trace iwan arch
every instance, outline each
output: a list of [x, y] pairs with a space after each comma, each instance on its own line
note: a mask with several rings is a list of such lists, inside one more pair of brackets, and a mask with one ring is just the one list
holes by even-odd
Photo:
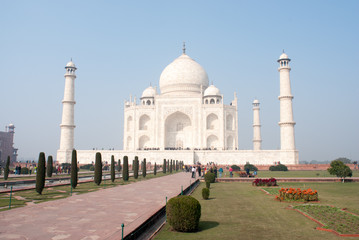
[[[258, 100], [253, 101], [253, 150], [238, 150], [238, 123], [237, 100], [236, 93], [229, 105], [224, 104], [222, 95], [217, 87], [210, 85], [206, 70], [186, 54], [184, 48], [183, 53], [165, 68], [160, 76], [159, 91], [154, 87], [150, 86], [144, 90], [139, 101], [135, 98], [125, 102], [124, 111], [124, 129], [123, 142], [124, 150], [102, 150], [103, 159], [109, 159], [113, 154], [117, 159], [127, 155], [131, 158], [137, 155], [141, 158], [146, 158], [148, 162], [161, 164], [164, 158], [169, 159], [183, 160], [186, 164], [214, 162], [220, 164], [243, 164], [247, 162], [259, 165], [265, 165], [280, 161], [285, 164], [298, 164], [298, 152], [295, 148], [292, 99], [289, 74], [290, 70], [288, 56], [284, 53], [279, 57], [280, 89], [280, 112], [281, 150], [261, 150], [261, 142], [259, 104]], [[60, 148], [57, 155], [57, 160], [61, 162], [71, 162], [71, 151], [74, 146], [73, 132], [75, 127], [74, 122], [74, 86], [76, 68], [72, 61], [66, 65], [65, 84], [65, 91], [63, 103], [63, 119], [62, 117]], [[94, 161], [96, 150], [78, 150], [78, 158], [81, 163], [90, 163]]]

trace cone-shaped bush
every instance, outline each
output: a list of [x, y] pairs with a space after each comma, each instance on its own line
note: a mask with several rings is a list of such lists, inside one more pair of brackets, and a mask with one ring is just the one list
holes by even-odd
[[145, 179], [146, 175], [146, 166], [147, 168], [146, 163], [146, 158], [144, 158], [143, 163], [142, 171], [142, 175]]
[[115, 162], [113, 154], [111, 157], [111, 181], [114, 182], [115, 180]]
[[166, 171], [166, 159], [164, 159], [163, 162], [163, 172], [165, 175]]
[[8, 178], [8, 177], [10, 170], [10, 156], [8, 156], [7, 159], [4, 172], [4, 180], [7, 180]]
[[121, 160], [119, 158], [118, 163], [118, 171], [121, 172], [122, 168], [121, 164]]
[[207, 200], [209, 197], [210, 192], [209, 188], [203, 188], [202, 191], [202, 195], [203, 199]]
[[197, 230], [199, 225], [199, 221], [201, 216], [201, 206], [198, 200], [190, 196], [181, 195], [170, 199], [167, 204], [166, 211], [167, 216], [167, 220], [173, 229], [177, 231], [186, 232], [193, 232]]
[[172, 160], [170, 160], [170, 168], [169, 172], [172, 173], [173, 166], [172, 165]]
[[166, 166], [168, 174], [170, 171], [170, 163], [168, 159], [167, 161], [167, 165]]
[[43, 188], [44, 190], [45, 182], [45, 155], [42, 151], [39, 155], [37, 171], [36, 176], [36, 192], [39, 192], [37, 193], [42, 194]]
[[46, 169], [46, 173], [47, 177], [52, 177], [53, 167], [53, 157], [50, 155], [49, 154], [47, 161]]
[[134, 163], [134, 178], [137, 179], [138, 179], [139, 164], [138, 156], [135, 156]]
[[100, 152], [97, 152], [96, 154], [95, 167], [95, 171], [94, 175], [95, 173], [94, 180], [95, 184], [100, 185], [102, 180], [102, 157]]
[[122, 176], [124, 181], [128, 181], [129, 177], [128, 161], [128, 156], [124, 156], [123, 159], [123, 171]]
[[77, 158], [77, 151], [74, 149], [72, 152], [71, 170], [71, 184], [73, 188], [76, 188], [78, 183], [78, 175]]
[[157, 166], [155, 162], [154, 169], [154, 175], [158, 174], [157, 173]]

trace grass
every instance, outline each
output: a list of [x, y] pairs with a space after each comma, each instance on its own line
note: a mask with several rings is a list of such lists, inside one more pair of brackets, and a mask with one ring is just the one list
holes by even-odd
[[[71, 194], [71, 189], [70, 185], [65, 185], [67, 186], [62, 186], [45, 188], [40, 196], [35, 190], [30, 190], [14, 192], [12, 194], [12, 206], [18, 207], [23, 206], [30, 202], [37, 204], [38, 203], [60, 199], [69, 197]], [[117, 179], [112, 183], [110, 179], [101, 182], [99, 186], [92, 182], [83, 183], [79, 183], [76, 189], [72, 189], [72, 194], [84, 194], [101, 189], [113, 187], [121, 185], [128, 184], [157, 177], [161, 177], [170, 174], [163, 174], [162, 172], [158, 172], [157, 175], [151, 174], [147, 174], [146, 178], [143, 178], [140, 174], [137, 180], [132, 177], [126, 182], [121, 179]], [[8, 210], [10, 193], [2, 193], [0, 196], [0, 211]], [[17, 200], [16, 198], [21, 199], [23, 200]], [[171, 173], [175, 174], [176, 172]]]
[[[267, 195], [260, 191], [259, 187], [254, 187], [249, 183], [243, 183], [236, 182], [232, 183], [219, 183], [211, 184], [210, 200], [203, 200], [201, 194], [204, 183], [199, 186], [192, 195], [199, 200], [202, 207], [202, 214], [199, 227], [199, 232], [193, 233], [180, 233], [171, 231], [167, 223], [154, 239], [243, 239], [323, 239], [330, 240], [339, 238], [331, 233], [314, 230], [319, 225], [314, 222], [294, 211], [286, 209], [290, 203], [275, 201], [273, 195]], [[359, 201], [358, 183], [307, 183], [304, 188], [310, 188], [318, 190], [321, 203], [334, 205], [341, 208], [346, 206], [349, 211], [359, 212], [358, 199]], [[303, 183], [288, 183], [288, 185], [303, 187]], [[357, 239], [355, 238], [345, 238], [348, 239]]]
[[[257, 172], [257, 178], [268, 178], [272, 177], [277, 178], [285, 177], [289, 178], [296, 177], [305, 177], [309, 178], [324, 177], [337, 177], [333, 175], [330, 175], [328, 171], [326, 170], [312, 170], [302, 171], [304, 170], [296, 171], [275, 171], [263, 170]], [[353, 177], [359, 177], [359, 171], [357, 170], [353, 170]], [[222, 176], [223, 177], [229, 177], [229, 172], [225, 171]], [[233, 177], [239, 177], [237, 173], [236, 174], [235, 172]]]

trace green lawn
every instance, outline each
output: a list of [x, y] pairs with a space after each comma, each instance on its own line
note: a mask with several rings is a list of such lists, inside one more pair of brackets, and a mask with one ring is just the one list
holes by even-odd
[[[328, 171], [324, 170], [301, 171], [271, 171], [267, 170], [269, 171], [258, 171], [257, 173], [257, 177], [260, 178], [268, 178], [272, 177], [276, 178], [283, 177], [330, 177], [335, 177], [334, 175], [330, 175]], [[359, 170], [355, 170], [354, 172], [353, 170], [353, 177], [359, 177]], [[221, 176], [224, 177], [229, 177], [229, 172], [227, 171]], [[234, 173], [234, 177], [238, 177], [238, 173]]]
[[[314, 230], [319, 225], [295, 211], [286, 209], [291, 203], [275, 201], [273, 195], [267, 195], [260, 190], [259, 187], [254, 187], [249, 183], [243, 183], [236, 182], [232, 183], [219, 183], [211, 184], [211, 189], [210, 200], [203, 200], [201, 196], [201, 191], [204, 185], [202, 182], [192, 195], [200, 201], [202, 208], [202, 214], [200, 222], [200, 231], [195, 233], [179, 233], [171, 231], [167, 223], [155, 239], [246, 239], [325, 239], [327, 240], [340, 238], [331, 233]], [[341, 208], [346, 207], [353, 212], [359, 213], [359, 183], [287, 183], [280, 186], [310, 188], [318, 190], [321, 204], [330, 204]], [[358, 239], [356, 238], [345, 238], [348, 239]]]

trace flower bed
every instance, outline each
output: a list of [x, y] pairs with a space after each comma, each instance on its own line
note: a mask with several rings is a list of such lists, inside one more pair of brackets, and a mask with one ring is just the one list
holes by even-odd
[[276, 179], [274, 178], [266, 179], [262, 179], [259, 178], [255, 179], [252, 183], [253, 186], [278, 186], [277, 183]]
[[276, 199], [282, 201], [307, 201], [305, 202], [312, 201], [318, 201], [318, 193], [316, 190], [314, 191], [311, 189], [302, 190], [299, 188], [281, 188], [279, 191], [279, 196], [276, 196]]

